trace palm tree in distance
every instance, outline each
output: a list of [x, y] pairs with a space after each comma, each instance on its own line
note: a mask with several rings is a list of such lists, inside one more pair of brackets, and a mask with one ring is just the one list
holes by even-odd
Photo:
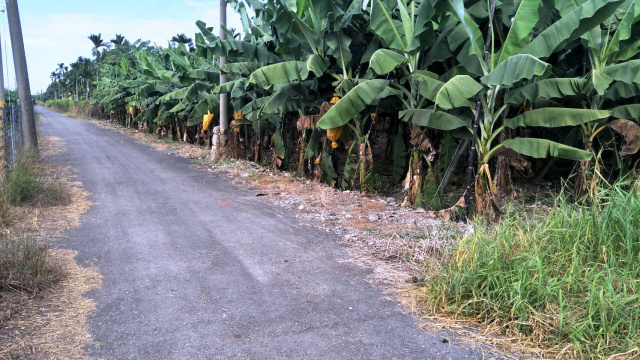
[[[52, 81], [52, 83], [54, 83], [56, 82], [58, 77], [58, 73], [56, 71], [52, 71], [54, 72], [51, 72], [50, 77]], [[57, 99], [57, 94], [56, 87], [54, 87], [54, 98]]]
[[128, 42], [123, 35], [119, 34], [116, 34], [114, 39], [109, 40], [116, 46], [122, 45], [127, 43]]
[[172, 37], [170, 41], [173, 43], [189, 44], [192, 43], [192, 39], [188, 37], [183, 33], [181, 33]]
[[170, 41], [175, 45], [176, 44], [184, 44], [190, 48], [194, 47], [193, 46], [193, 43], [191, 38], [187, 37], [183, 32], [172, 37]]
[[90, 39], [94, 46], [92, 50], [92, 54], [98, 59], [98, 58], [100, 54], [100, 48], [103, 47], [107, 48], [109, 47], [109, 43], [105, 42], [104, 41], [101, 36], [101, 33], [100, 33], [96, 35], [94, 33], [87, 37]]

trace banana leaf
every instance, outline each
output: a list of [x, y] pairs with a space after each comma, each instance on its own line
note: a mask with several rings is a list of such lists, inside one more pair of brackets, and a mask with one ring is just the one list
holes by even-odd
[[602, 72], [614, 80], [622, 82], [628, 84], [640, 84], [640, 60], [631, 60], [626, 62], [607, 66], [602, 69]]
[[508, 34], [500, 51], [500, 54], [498, 58], [497, 65], [508, 59], [519, 52], [528, 41], [535, 26], [539, 19], [539, 8], [542, 4], [542, 0], [522, 0], [519, 5], [515, 15]]
[[481, 78], [482, 83], [488, 86], [510, 86], [519, 81], [525, 79], [530, 79], [535, 76], [543, 78], [547, 76], [551, 73], [551, 65], [538, 59], [534, 56], [521, 54], [511, 56], [503, 61], [493, 70], [487, 75]]
[[527, 45], [518, 53], [523, 54], [529, 54], [539, 58], [546, 58], [556, 51], [566, 46], [570, 42], [579, 38], [588, 31], [599, 25], [612, 15], [624, 0], [587, 0], [576, 7], [571, 11], [565, 14], [557, 21], [545, 29], [539, 34]]
[[585, 96], [584, 90], [587, 84], [588, 80], [584, 79], [566, 78], [558, 78], [556, 79], [545, 79], [519, 87], [508, 92], [505, 96], [505, 103], [515, 105], [521, 104], [526, 100], [532, 102], [538, 98], [543, 98], [547, 99], [560, 98], [574, 96]]
[[619, 119], [626, 119], [634, 121], [640, 124], [640, 104], [632, 104], [628, 105], [624, 105], [612, 108], [611, 111], [611, 115]]
[[378, 49], [371, 57], [370, 62], [370, 67], [376, 74], [381, 75], [385, 75], [394, 70], [400, 65], [406, 63], [408, 59], [403, 55], [391, 50], [387, 49]]
[[592, 155], [590, 152], [569, 146], [544, 139], [528, 138], [516, 138], [503, 141], [502, 145], [519, 153], [528, 156], [536, 158], [547, 158], [551, 156], [554, 157], [563, 158], [572, 160], [583, 161], [591, 159]]
[[375, 79], [373, 80], [366, 80], [353, 88], [318, 121], [317, 127], [323, 129], [335, 128], [344, 125], [357, 115], [369, 105], [378, 100], [380, 95], [386, 88], [389, 82], [385, 80]]
[[295, 81], [299, 81], [306, 80], [311, 72], [318, 77], [322, 75], [327, 69], [327, 64], [322, 58], [316, 55], [312, 55], [305, 61], [289, 61], [265, 66], [255, 70], [250, 76], [247, 84], [255, 84], [265, 89], [271, 89], [274, 85], [291, 83]]
[[448, 110], [455, 107], [468, 106], [468, 99], [476, 95], [483, 90], [483, 87], [469, 76], [467, 75], [457, 75], [447, 82], [439, 89], [435, 99], [436, 105], [444, 109]]
[[448, 131], [460, 128], [471, 128], [471, 119], [458, 115], [453, 115], [446, 112], [439, 111], [428, 109], [409, 109], [411, 110], [400, 111], [399, 116], [403, 121], [420, 126], [443, 131]]
[[605, 110], [573, 109], [571, 108], [542, 108], [525, 112], [513, 118], [507, 119], [504, 122], [505, 126], [513, 129], [517, 127], [537, 126], [550, 128], [579, 125], [608, 118], [612, 112]]

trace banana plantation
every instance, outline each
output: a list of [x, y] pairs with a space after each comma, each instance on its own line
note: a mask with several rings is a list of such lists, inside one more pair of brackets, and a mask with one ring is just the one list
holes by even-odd
[[[219, 133], [225, 134], [224, 157], [249, 159], [341, 188], [373, 192], [391, 184], [404, 191], [404, 202], [437, 210], [470, 204], [472, 213], [497, 218], [504, 212], [504, 202], [516, 195], [517, 184], [540, 183], [544, 178], [565, 179], [577, 198], [590, 198], [598, 187], [624, 179], [637, 179], [640, 143], [640, 3], [635, 0], [519, 0], [515, 1], [415, 0], [311, 0], [229, 1], [242, 21], [243, 29], [226, 29], [226, 40], [214, 35], [213, 28], [203, 21], [196, 22], [200, 31], [192, 39], [180, 33], [165, 48], [138, 41], [132, 44], [119, 35], [110, 44], [92, 34], [95, 60], [79, 59], [82, 80], [72, 80], [73, 70], [54, 72], [46, 97], [90, 100], [106, 114], [124, 125], [176, 140], [211, 146]], [[220, 99], [229, 103], [229, 129], [219, 127]], [[221, 73], [228, 80], [220, 84]]]

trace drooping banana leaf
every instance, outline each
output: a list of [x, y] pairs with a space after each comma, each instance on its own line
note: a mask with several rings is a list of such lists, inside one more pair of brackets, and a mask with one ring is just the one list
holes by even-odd
[[232, 74], [240, 76], [249, 76], [253, 72], [260, 67], [256, 63], [252, 62], [236, 62], [232, 63], [227, 63], [220, 68], [223, 73]]
[[548, 76], [551, 72], [551, 65], [538, 59], [534, 56], [522, 54], [518, 54], [509, 57], [502, 62], [487, 75], [481, 78], [482, 83], [488, 86], [510, 86], [519, 81], [525, 79], [530, 79], [536, 76], [542, 78]]
[[335, 128], [344, 125], [357, 115], [369, 105], [379, 98], [380, 94], [386, 89], [389, 81], [377, 79], [366, 80], [353, 88], [318, 121], [317, 126], [322, 129], [326, 129]]
[[611, 115], [619, 119], [626, 119], [634, 121], [637, 123], [640, 123], [640, 104], [631, 104], [629, 105], [624, 105], [612, 108], [611, 111]]
[[514, 105], [521, 104], [526, 100], [532, 102], [539, 97], [547, 99], [575, 96], [581, 96], [585, 95], [584, 90], [587, 84], [588, 80], [584, 79], [566, 78], [559, 78], [555, 79], [545, 79], [519, 87], [506, 93], [505, 98], [505, 103]]
[[612, 112], [605, 110], [575, 109], [568, 108], [543, 108], [525, 112], [513, 118], [504, 120], [504, 125], [513, 129], [520, 126], [524, 127], [531, 126], [537, 126], [551, 128], [567, 126], [574, 126], [608, 118]]
[[213, 92], [217, 94], [224, 93], [229, 93], [233, 91], [233, 89], [239, 87], [244, 88], [246, 82], [246, 78], [241, 78], [236, 80], [235, 80], [224, 83], [220, 85], [216, 86]]
[[608, 89], [604, 97], [605, 99], [615, 101], [621, 99], [636, 97], [640, 92], [640, 84], [628, 84], [621, 82], [616, 82]]
[[222, 40], [216, 36], [207, 28], [205, 23], [197, 20], [196, 25], [197, 26], [208, 43], [199, 45], [206, 47], [214, 56], [234, 56], [256, 61], [263, 63], [274, 63], [282, 61], [280, 57], [270, 52], [264, 47], [251, 43], [233, 39]]
[[557, 21], [548, 27], [539, 34], [527, 45], [518, 53], [523, 54], [529, 54], [539, 58], [546, 58], [556, 51], [564, 47], [570, 42], [579, 38], [585, 33], [602, 23], [614, 13], [623, 0], [587, 0], [564, 15]]
[[306, 80], [311, 72], [318, 77], [322, 75], [327, 68], [326, 62], [320, 57], [316, 55], [311, 55], [307, 61], [289, 61], [265, 66], [255, 70], [250, 76], [247, 84], [255, 84], [265, 89], [270, 89], [277, 84], [285, 84], [297, 81]]
[[547, 158], [551, 156], [573, 160], [582, 161], [591, 159], [592, 155], [590, 152], [569, 146], [544, 139], [528, 138], [516, 138], [503, 141], [502, 145], [521, 154], [537, 158]]
[[173, 100], [185, 100], [190, 101], [196, 98], [198, 93], [202, 91], [206, 91], [212, 88], [213, 84], [201, 82], [194, 82], [191, 86], [182, 88], [162, 96], [158, 98], [158, 102], [161, 103]]
[[370, 63], [370, 67], [376, 74], [381, 75], [385, 75], [392, 71], [400, 65], [407, 62], [407, 58], [403, 55], [391, 50], [387, 49], [379, 49], [371, 56]]
[[590, 93], [592, 89], [593, 90], [594, 88], [599, 95], [604, 95], [606, 91], [609, 87], [612, 82], [613, 82], [613, 78], [612, 78], [605, 74], [602, 70], [594, 69], [591, 75], [590, 82], [585, 90]]
[[211, 83], [218, 83], [219, 81], [219, 77], [220, 75], [218, 71], [199, 69], [195, 69], [197, 70], [191, 70], [187, 73], [190, 78], [207, 81]]
[[436, 105], [447, 110], [457, 107], [466, 106], [468, 105], [468, 99], [476, 95], [483, 90], [482, 85], [478, 84], [473, 78], [467, 75], [457, 75], [447, 82], [439, 89], [435, 99]]
[[604, 67], [602, 70], [602, 72], [614, 80], [622, 82], [628, 84], [640, 84], [640, 60], [631, 60], [629, 61]]
[[431, 110], [433, 109], [411, 109], [409, 110], [402, 111], [398, 114], [402, 120], [409, 123], [442, 131], [448, 131], [460, 128], [471, 128], [471, 119], [458, 115], [453, 115], [446, 112]]
[[327, 54], [333, 56], [336, 60], [338, 64], [342, 69], [346, 69], [349, 65], [352, 58], [352, 54], [349, 48], [352, 41], [351, 37], [345, 32], [341, 31], [335, 31], [325, 36], [325, 43], [328, 47]]

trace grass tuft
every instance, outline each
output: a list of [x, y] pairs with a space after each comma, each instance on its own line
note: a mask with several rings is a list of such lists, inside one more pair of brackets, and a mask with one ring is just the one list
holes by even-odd
[[62, 205], [68, 202], [68, 192], [60, 181], [53, 176], [47, 176], [36, 155], [29, 153], [23, 153], [18, 158], [15, 165], [10, 168], [5, 180], [2, 188], [6, 201], [13, 205], [23, 205], [47, 206]]
[[428, 295], [427, 305], [430, 311], [462, 316], [500, 325], [505, 333], [525, 338], [573, 357], [596, 359], [631, 352], [637, 357], [637, 346], [640, 342], [640, 211], [640, 195], [626, 191], [621, 184], [603, 192], [594, 204], [571, 205], [564, 196], [558, 197], [549, 213], [540, 218], [532, 219], [522, 212], [513, 213], [496, 225], [478, 224], [473, 235], [458, 240], [457, 246], [444, 255], [444, 264], [438, 275], [423, 285]]
[[48, 246], [41, 244], [32, 235], [26, 232], [18, 234], [11, 232], [0, 236], [0, 291], [12, 291], [25, 292], [33, 295], [37, 294], [59, 280], [62, 276], [62, 272], [58, 264], [48, 259]]

